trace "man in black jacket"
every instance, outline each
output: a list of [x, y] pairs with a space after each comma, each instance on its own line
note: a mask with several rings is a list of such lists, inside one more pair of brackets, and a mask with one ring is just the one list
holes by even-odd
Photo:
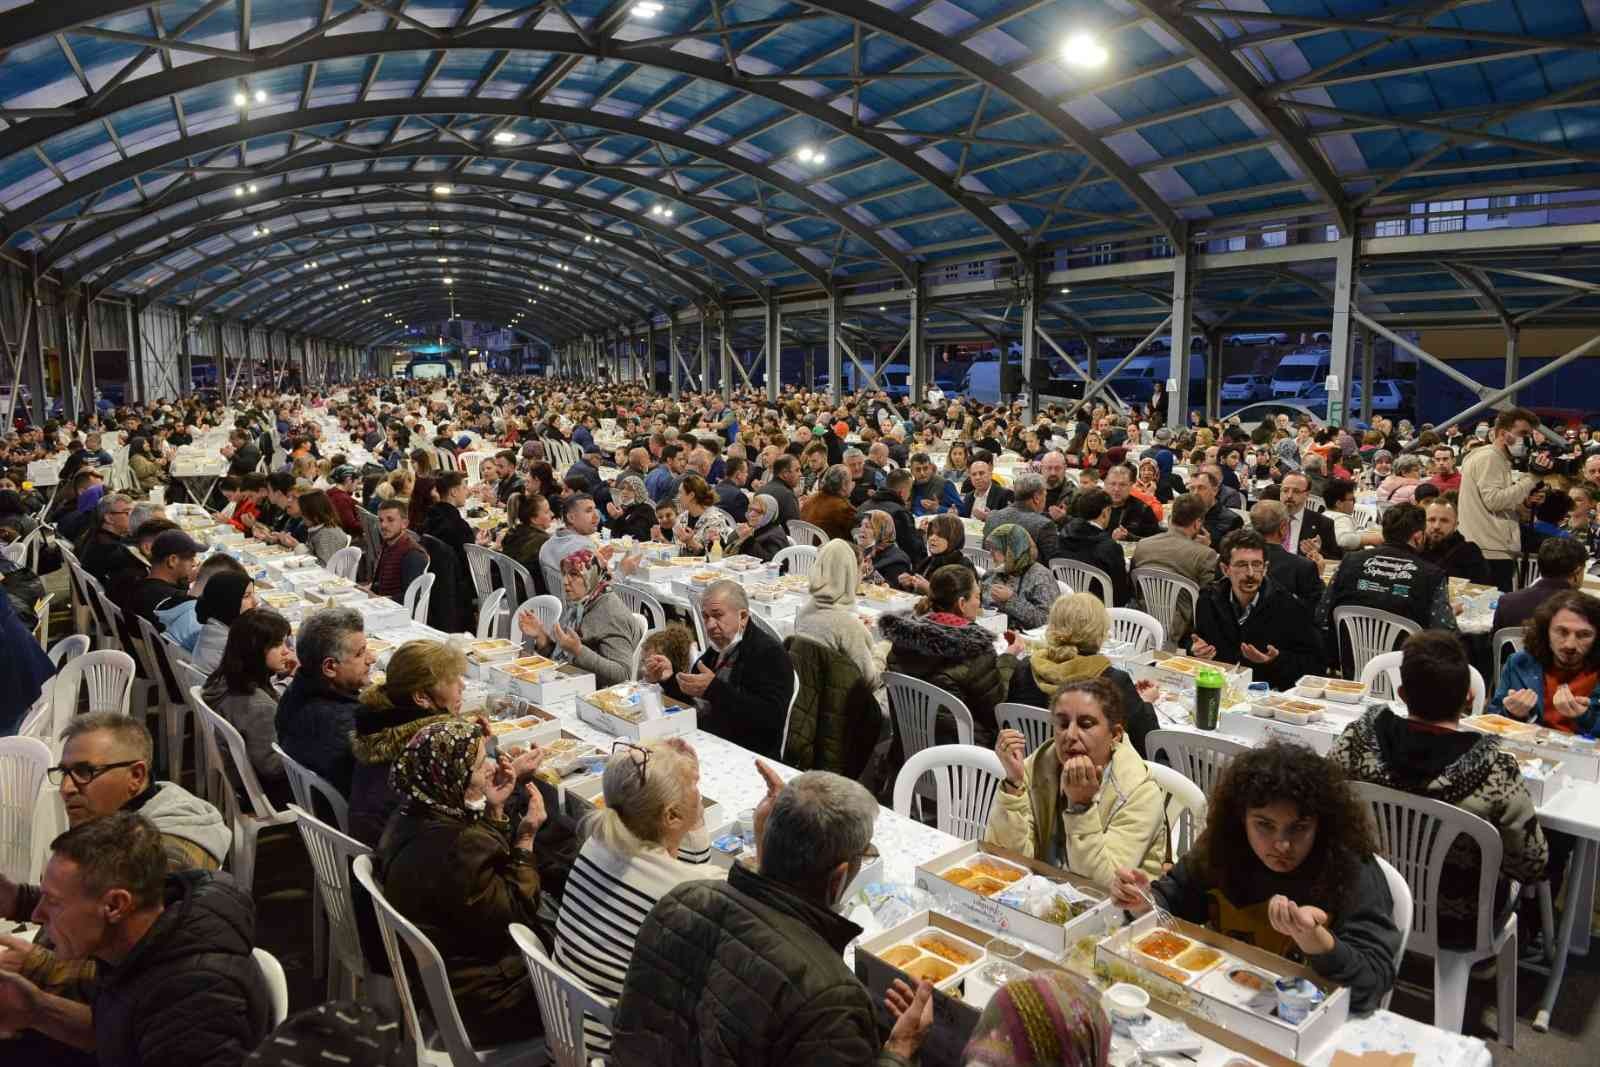
[[1109, 469], [1103, 481], [1104, 489], [1110, 495], [1111, 511], [1108, 521], [1112, 536], [1117, 541], [1135, 541], [1161, 532], [1160, 522], [1148, 504], [1131, 494], [1134, 477], [1133, 468], [1126, 464], [1116, 464]]
[[762, 485], [760, 492], [770, 495], [779, 503], [778, 523], [786, 526], [789, 521], [799, 518], [799, 504], [794, 488], [800, 483], [801, 473], [799, 462], [794, 456], [785, 454], [779, 456], [772, 462], [770, 479]]
[[[197, 572], [197, 555], [204, 548], [180, 530], [168, 530], [155, 538], [150, 547], [150, 569], [145, 578], [133, 587], [127, 598], [125, 610], [154, 624], [158, 631], [165, 628], [156, 614], [162, 609], [176, 606], [191, 598], [189, 590]], [[135, 624], [129, 619], [130, 630]]]
[[1261, 535], [1248, 528], [1232, 532], [1224, 539], [1219, 553], [1226, 578], [1203, 588], [1196, 608], [1191, 650], [1196, 656], [1250, 666], [1255, 679], [1268, 682], [1274, 689], [1288, 689], [1303, 675], [1320, 673], [1324, 660], [1320, 640], [1310, 616], [1292, 594], [1267, 578], [1266, 545]]
[[1265, 540], [1268, 576], [1274, 583], [1290, 592], [1307, 611], [1314, 611], [1325, 590], [1320, 568], [1309, 558], [1287, 552], [1281, 543], [1286, 514], [1282, 502], [1266, 500], [1257, 503], [1250, 511], [1251, 527]]
[[646, 658], [642, 666], [645, 679], [662, 685], [665, 692], [678, 700], [695, 704], [701, 717], [698, 725], [723, 738], [772, 759], [778, 759], [789, 703], [797, 680], [787, 653], [777, 638], [760, 625], [751, 625], [747, 599], [743, 586], [730, 579], [710, 583], [698, 605], [709, 646], [689, 671], [674, 673], [666, 656], [657, 653]]
[[66, 1045], [95, 1052], [99, 1063], [130, 1067], [239, 1063], [262, 1041], [270, 1027], [270, 997], [259, 966], [253, 957], [254, 916], [251, 898], [225, 877], [191, 869], [169, 875], [160, 832], [139, 814], [124, 812], [87, 822], [57, 837], [42, 879], [43, 896], [34, 914], [64, 957], [96, 959], [102, 964], [92, 1006], [50, 994], [5, 968], [0, 968], [0, 1031], [35, 1030]]
[[[1112, 502], [1107, 490], [1096, 488], [1080, 492], [1071, 505], [1072, 517], [1057, 538], [1057, 557], [1077, 561], [1104, 571], [1111, 580], [1113, 600], [1107, 607], [1125, 607], [1131, 596], [1131, 585], [1122, 548], [1109, 531]], [[1098, 582], [1093, 582], [1087, 591], [1104, 596]]]
[[1540, 578], [1530, 586], [1515, 592], [1503, 594], [1496, 603], [1491, 632], [1504, 628], [1521, 626], [1545, 601], [1559, 592], [1581, 589], [1588, 558], [1582, 543], [1572, 538], [1547, 538], [1538, 550]]
[[1427, 501], [1425, 537], [1421, 554], [1451, 577], [1459, 577], [1478, 584], [1495, 584], [1488, 563], [1480, 547], [1463, 536], [1458, 530], [1458, 514], [1452, 493], [1451, 497], [1437, 496]]
[[350, 744], [359, 703], [357, 696], [366, 682], [375, 656], [370, 652], [361, 614], [349, 607], [329, 607], [311, 613], [302, 624], [296, 638], [296, 656], [300, 664], [293, 680], [280, 699], [274, 721], [279, 744], [289, 757], [328, 781], [348, 797], [355, 765]]
[[748, 499], [744, 492], [749, 479], [749, 464], [741, 457], [730, 457], [724, 463], [724, 478], [714, 486], [718, 506], [724, 511], [738, 524], [746, 521], [748, 506]]
[[78, 551], [79, 561], [85, 571], [94, 576], [104, 588], [111, 573], [132, 563], [127, 547], [133, 503], [130, 497], [120, 493], [109, 493], [102, 496], [95, 506], [96, 528], [88, 534]]
[[1223, 504], [1219, 497], [1220, 477], [1207, 468], [1194, 472], [1191, 482], [1191, 491], [1207, 505], [1204, 523], [1211, 545], [1218, 546], [1227, 534], [1243, 526], [1243, 519]]

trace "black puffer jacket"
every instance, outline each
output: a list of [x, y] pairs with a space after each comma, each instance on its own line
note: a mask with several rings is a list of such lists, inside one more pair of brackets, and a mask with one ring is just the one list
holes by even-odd
[[[974, 744], [991, 747], [996, 739], [995, 704], [1004, 701], [1017, 660], [1009, 654], [996, 655], [993, 634], [977, 625], [952, 626], [910, 614], [884, 614], [879, 621], [880, 632], [892, 645], [887, 661], [887, 670], [903, 673], [949, 691], [963, 701], [974, 719]], [[954, 719], [948, 715], [940, 715], [935, 735], [938, 744], [957, 743]]]
[[251, 899], [225, 876], [190, 869], [167, 876], [166, 909], [125, 960], [115, 966], [101, 964], [98, 992], [92, 1005], [98, 1062], [103, 1067], [238, 1067], [269, 1030], [269, 996], [260, 971], [253, 957], [254, 913]]

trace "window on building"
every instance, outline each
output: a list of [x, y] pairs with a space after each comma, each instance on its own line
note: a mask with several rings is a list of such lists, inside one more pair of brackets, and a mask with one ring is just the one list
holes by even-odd
[[1264, 230], [1262, 234], [1262, 247], [1284, 247], [1287, 243], [1287, 229], [1281, 225]]
[[1401, 218], [1399, 219], [1388, 219], [1378, 220], [1375, 225], [1374, 236], [1379, 238], [1405, 236], [1407, 232], [1407, 219]]
[[1465, 200], [1429, 202], [1426, 232], [1431, 234], [1463, 231], [1466, 227]]

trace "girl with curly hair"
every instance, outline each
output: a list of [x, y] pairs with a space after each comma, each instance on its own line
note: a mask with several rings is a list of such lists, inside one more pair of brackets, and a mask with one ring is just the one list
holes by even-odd
[[1371, 1012], [1394, 983], [1400, 934], [1392, 919], [1393, 901], [1383, 872], [1376, 861], [1370, 815], [1336, 765], [1304, 746], [1275, 741], [1236, 757], [1228, 766], [1209, 797], [1206, 826], [1191, 852], [1154, 884], [1142, 870], [1121, 869], [1111, 890], [1114, 901], [1137, 915], [1150, 908], [1145, 892], [1171, 914], [1309, 965], [1321, 976], [1350, 988], [1352, 1013]]

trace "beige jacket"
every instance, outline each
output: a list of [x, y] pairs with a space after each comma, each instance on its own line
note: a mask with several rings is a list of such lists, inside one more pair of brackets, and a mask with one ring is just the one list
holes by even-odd
[[1165, 826], [1165, 794], [1126, 739], [1115, 748], [1097, 797], [1083, 815], [1066, 814], [1059, 786], [1059, 766], [1052, 741], [1041, 746], [1024, 763], [1025, 787], [1021, 795], [1009, 795], [1003, 788], [996, 794], [984, 841], [1048, 862], [1054, 850], [1050, 836], [1063, 831], [1067, 870], [1109, 889], [1118, 868], [1137, 864], [1153, 878], [1159, 877], [1168, 851]]
[[1462, 465], [1458, 507], [1460, 532], [1466, 539], [1478, 545], [1487, 559], [1510, 559], [1519, 557], [1522, 551], [1518, 510], [1539, 480], [1532, 474], [1516, 475], [1507, 456], [1497, 446], [1475, 448]]
[[[1218, 555], [1214, 549], [1190, 539], [1177, 531], [1169, 530], [1160, 534], [1140, 540], [1135, 547], [1129, 570], [1150, 566], [1162, 568], [1195, 582], [1202, 589], [1217, 577]], [[1177, 597], [1174, 622], [1167, 637], [1174, 642], [1183, 643], [1191, 630], [1193, 606], [1186, 595]]]

